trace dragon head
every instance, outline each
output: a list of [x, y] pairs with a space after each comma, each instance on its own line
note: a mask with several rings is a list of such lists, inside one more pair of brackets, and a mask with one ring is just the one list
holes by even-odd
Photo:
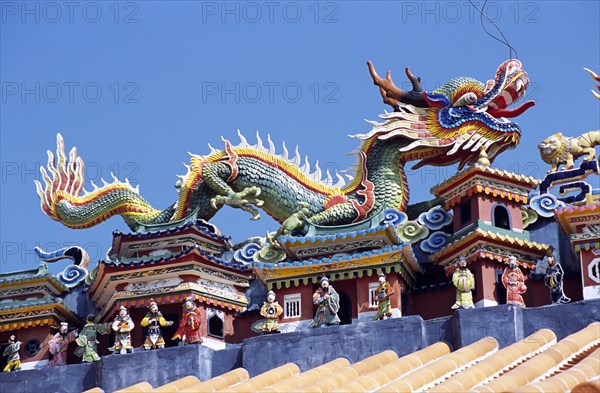
[[[459, 162], [460, 167], [476, 161], [483, 149], [491, 161], [501, 152], [507, 149], [516, 147], [520, 139], [521, 131], [518, 125], [508, 119], [519, 115], [536, 103], [528, 101], [511, 110], [507, 108], [524, 95], [529, 84], [529, 80], [520, 61], [512, 59], [501, 64], [496, 73], [495, 78], [484, 84], [474, 79], [466, 77], [454, 78], [439, 88], [430, 93], [421, 90], [420, 79], [414, 76], [407, 67], [406, 73], [413, 86], [413, 90], [409, 92], [403, 91], [394, 85], [389, 71], [385, 79], [379, 77], [369, 61], [369, 67], [374, 83], [379, 87], [385, 103], [393, 107], [395, 112], [381, 116], [388, 121], [377, 126], [379, 139], [388, 139], [394, 137], [404, 137], [414, 141], [400, 150], [414, 153], [413, 159], [422, 159], [415, 167], [426, 165], [448, 165]], [[424, 129], [428, 132], [419, 131], [416, 138], [410, 131]]]

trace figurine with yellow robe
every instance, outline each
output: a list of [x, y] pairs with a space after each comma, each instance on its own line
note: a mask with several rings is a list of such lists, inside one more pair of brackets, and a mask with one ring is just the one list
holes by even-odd
[[383, 273], [379, 275], [379, 284], [375, 292], [377, 297], [378, 310], [377, 314], [374, 319], [377, 320], [381, 320], [392, 316], [391, 297], [395, 292], [391, 285], [386, 281], [386, 277]]
[[471, 291], [475, 288], [474, 274], [467, 268], [467, 262], [465, 257], [461, 256], [459, 259], [459, 267], [454, 272], [452, 278], [452, 282], [456, 289], [456, 303], [450, 308], [455, 309], [463, 308], [466, 309], [474, 307]]
[[275, 299], [275, 294], [273, 291], [269, 291], [267, 295], [267, 301], [263, 303], [260, 313], [266, 319], [260, 320], [251, 325], [252, 330], [258, 333], [273, 333], [279, 331], [279, 316], [283, 313], [283, 309]]
[[148, 309], [149, 311], [140, 323], [142, 327], [148, 327], [147, 335], [143, 344], [144, 350], [157, 349], [155, 348], [163, 349], [165, 346], [165, 342], [161, 331], [161, 327], [174, 325], [172, 321], [166, 321], [162, 314], [158, 309], [157, 303], [151, 299]]

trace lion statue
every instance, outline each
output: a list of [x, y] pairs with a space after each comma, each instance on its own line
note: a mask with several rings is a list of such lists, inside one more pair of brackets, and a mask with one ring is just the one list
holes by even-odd
[[595, 146], [600, 145], [600, 130], [592, 131], [575, 138], [563, 136], [561, 132], [547, 138], [538, 145], [541, 157], [543, 161], [551, 165], [551, 168], [548, 173], [556, 172], [562, 164], [566, 164], [566, 169], [573, 169], [574, 165], [574, 160], [585, 155], [584, 161], [589, 161], [595, 159]]

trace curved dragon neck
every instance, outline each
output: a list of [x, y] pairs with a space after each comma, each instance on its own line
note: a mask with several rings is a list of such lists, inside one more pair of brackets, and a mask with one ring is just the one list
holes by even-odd
[[383, 141], [377, 140], [372, 144], [367, 155], [367, 180], [371, 181], [375, 186], [374, 190], [375, 196], [375, 204], [372, 211], [378, 212], [383, 206], [399, 210], [405, 210], [408, 203], [408, 195], [409, 191], [404, 170], [404, 164], [400, 150], [408, 142], [400, 140], [389, 140]]

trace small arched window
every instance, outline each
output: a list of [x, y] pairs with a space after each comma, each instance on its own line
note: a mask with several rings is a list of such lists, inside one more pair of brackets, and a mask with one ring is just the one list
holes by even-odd
[[503, 205], [499, 204], [494, 207], [493, 212], [493, 225], [496, 227], [509, 230], [511, 229], [510, 223], [510, 219], [508, 209]]
[[224, 337], [224, 315], [222, 311], [211, 309], [207, 309], [208, 325], [208, 334], [215, 337], [222, 338]]

